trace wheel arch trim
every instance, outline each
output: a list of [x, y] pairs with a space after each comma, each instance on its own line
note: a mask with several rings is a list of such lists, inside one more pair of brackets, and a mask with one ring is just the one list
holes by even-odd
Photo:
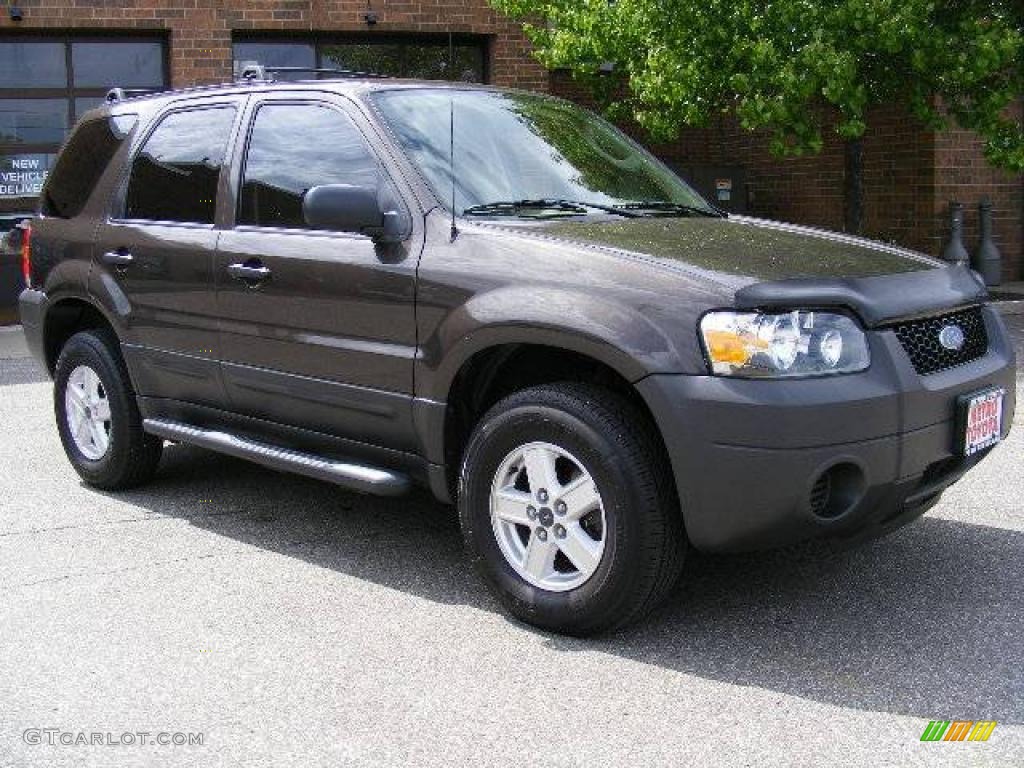
[[116, 339], [121, 343], [121, 334], [118, 329], [119, 324], [108, 309], [90, 295], [82, 292], [68, 291], [61, 291], [54, 295], [48, 295], [40, 316], [40, 324], [39, 331], [42, 343], [42, 352], [47, 369], [52, 373], [55, 366], [59, 350], [52, 350], [51, 335], [54, 331], [53, 322], [56, 312], [69, 309], [72, 304], [83, 305], [96, 312], [104, 321], [113, 333]]
[[563, 349], [591, 358], [611, 368], [629, 382], [636, 382], [652, 372], [677, 372], [684, 368], [678, 346], [636, 308], [617, 301], [559, 287], [516, 285], [479, 293], [446, 315], [421, 343], [417, 374], [416, 396], [446, 402], [455, 379], [470, 359], [488, 348], [513, 344], [530, 344]]

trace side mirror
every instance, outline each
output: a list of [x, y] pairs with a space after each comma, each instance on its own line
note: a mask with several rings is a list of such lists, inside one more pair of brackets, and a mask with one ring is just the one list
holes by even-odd
[[378, 193], [374, 188], [344, 184], [328, 184], [311, 188], [303, 196], [302, 209], [305, 222], [312, 228], [366, 234], [379, 243], [400, 242], [405, 237], [399, 213], [395, 211], [383, 211], [378, 200]]

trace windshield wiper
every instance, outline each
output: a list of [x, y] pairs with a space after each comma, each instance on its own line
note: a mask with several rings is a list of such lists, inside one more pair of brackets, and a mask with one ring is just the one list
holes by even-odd
[[667, 201], [660, 201], [646, 200], [626, 203], [616, 207], [630, 211], [647, 210], [669, 213], [684, 214], [693, 214], [708, 217], [722, 218], [723, 214], [717, 210], [686, 204]]
[[551, 210], [570, 213], [585, 214], [588, 209], [595, 209], [628, 218], [634, 218], [640, 215], [621, 207], [594, 203], [551, 198], [539, 198], [510, 201], [498, 201], [469, 206], [462, 211], [463, 215], [476, 215], [499, 214], [517, 215], [525, 209]]

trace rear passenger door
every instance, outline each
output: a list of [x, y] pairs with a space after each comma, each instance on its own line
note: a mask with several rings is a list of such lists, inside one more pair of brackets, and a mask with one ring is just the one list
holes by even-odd
[[109, 219], [100, 225], [94, 250], [92, 284], [123, 317], [126, 329], [123, 347], [139, 395], [221, 407], [225, 399], [219, 375], [215, 306], [214, 261], [218, 234], [215, 223], [221, 177], [231, 140], [243, 110], [244, 98], [227, 98], [168, 110], [159, 117], [136, 151]]
[[[372, 445], [407, 451], [414, 449], [411, 409], [413, 362], [415, 352], [414, 285], [422, 226], [400, 197], [400, 189], [375, 150], [371, 125], [344, 97], [306, 93], [254, 97], [247, 123], [246, 149], [233, 173], [233, 189], [237, 189], [236, 223], [219, 240], [216, 277], [221, 321], [222, 374], [233, 409], [238, 413]], [[379, 245], [363, 234], [317, 230], [307, 227], [302, 214], [303, 193], [315, 186], [338, 183], [377, 187], [379, 198], [404, 218], [411, 238], [401, 244]], [[243, 279], [236, 265], [244, 265], [266, 275], [260, 280]]]

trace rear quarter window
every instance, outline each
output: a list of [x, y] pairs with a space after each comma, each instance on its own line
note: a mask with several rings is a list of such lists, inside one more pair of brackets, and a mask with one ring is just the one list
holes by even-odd
[[85, 120], [75, 129], [60, 154], [54, 168], [48, 176], [42, 195], [41, 209], [43, 214], [63, 218], [71, 218], [78, 215], [85, 206], [100, 178], [114, 156], [135, 127], [138, 120], [137, 115], [116, 115]]

